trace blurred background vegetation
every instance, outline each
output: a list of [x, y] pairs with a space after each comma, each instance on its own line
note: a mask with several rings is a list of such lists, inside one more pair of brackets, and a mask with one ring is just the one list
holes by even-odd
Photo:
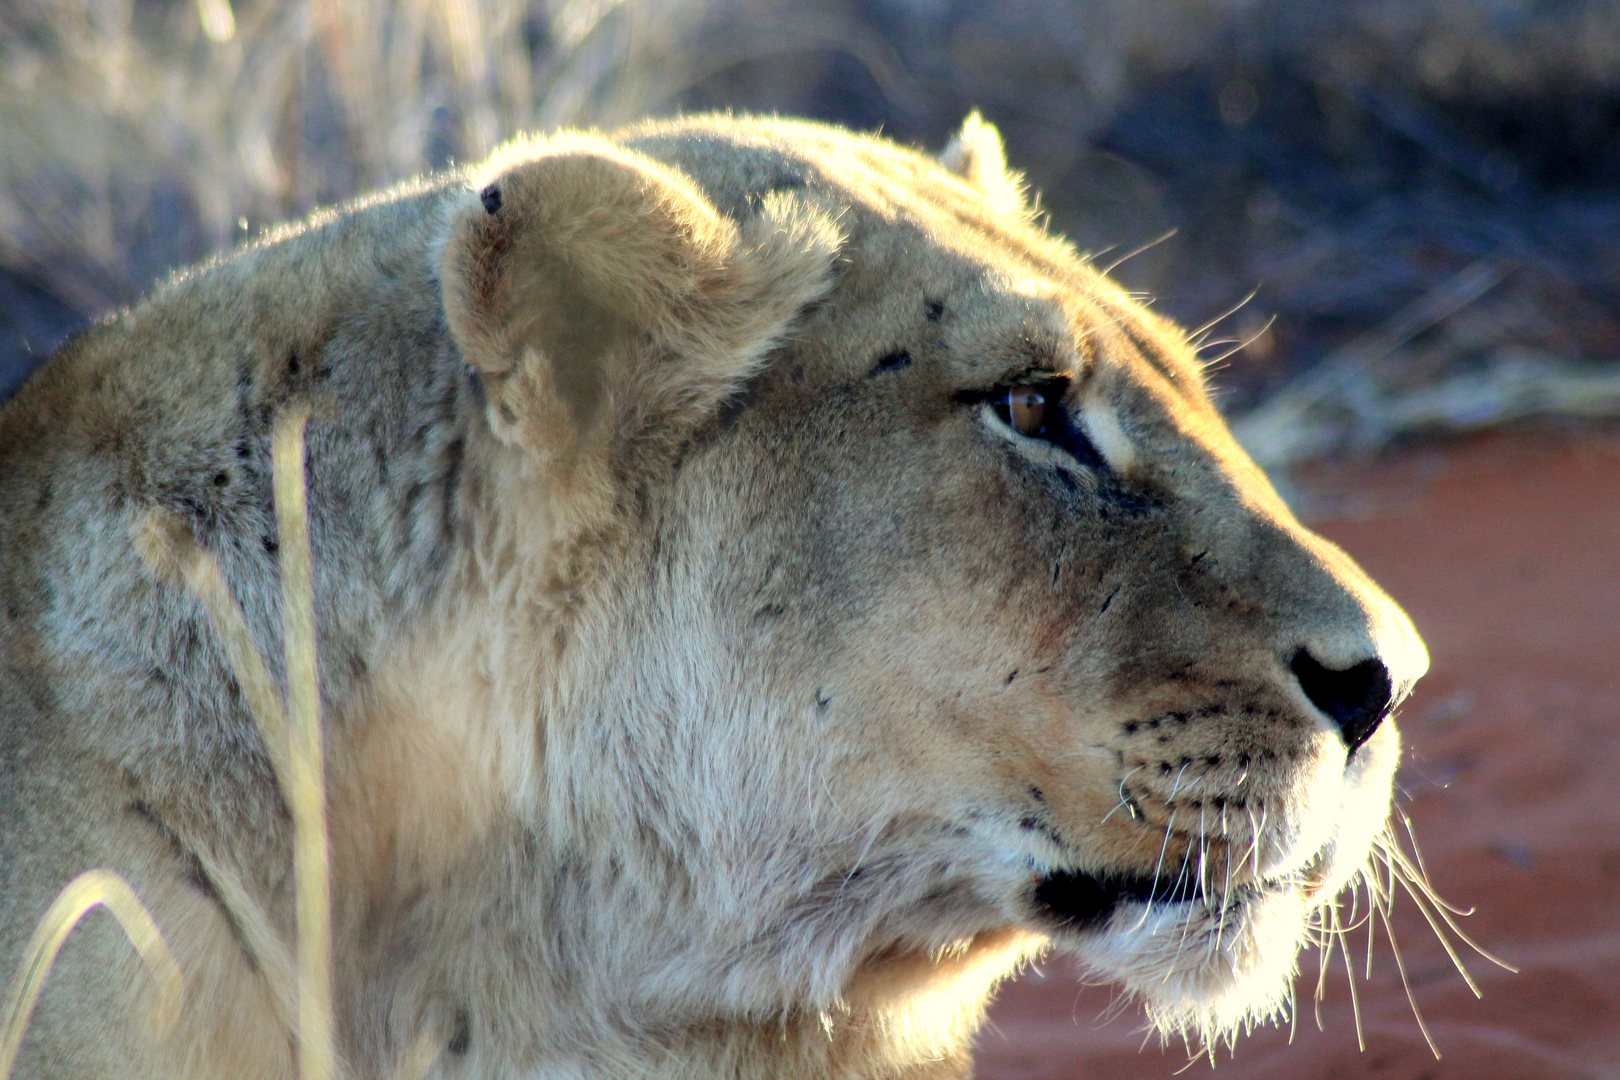
[[646, 115], [717, 108], [807, 114], [937, 149], [971, 107], [997, 122], [1054, 226], [1164, 313], [1206, 331], [1223, 403], [1251, 449], [1272, 468], [1326, 454], [1371, 449], [1416, 433], [1463, 430], [1522, 419], [1620, 416], [1620, 0], [668, 0], [6, 0], [0, 8], [0, 397], [69, 332], [104, 310], [132, 302], [168, 273], [312, 208], [423, 170], [479, 156], [512, 132], [571, 124], [610, 127]]

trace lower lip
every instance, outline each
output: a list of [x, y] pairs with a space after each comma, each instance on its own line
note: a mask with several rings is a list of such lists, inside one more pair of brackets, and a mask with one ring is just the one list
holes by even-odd
[[1174, 903], [1202, 899], [1204, 894], [1194, 879], [1161, 880], [1145, 877], [1094, 876], [1078, 872], [1058, 871], [1040, 877], [1036, 882], [1033, 899], [1037, 908], [1047, 917], [1067, 929], [1078, 930], [1094, 928], [1105, 922], [1121, 902]]

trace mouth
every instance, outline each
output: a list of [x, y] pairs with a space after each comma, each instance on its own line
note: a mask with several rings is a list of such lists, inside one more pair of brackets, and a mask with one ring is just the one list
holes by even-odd
[[1108, 874], [1094, 875], [1076, 871], [1054, 871], [1037, 878], [1033, 895], [1034, 904], [1044, 917], [1068, 930], [1084, 930], [1102, 926], [1121, 903], [1177, 903], [1208, 900], [1205, 891], [1195, 875], [1182, 875], [1175, 878]]
[[1302, 871], [1280, 877], [1228, 885], [1225, 892], [1212, 895], [1194, 875], [1181, 875], [1174, 878], [1123, 874], [1092, 874], [1068, 870], [1052, 871], [1036, 878], [1032, 901], [1041, 918], [1067, 931], [1101, 929], [1120, 905], [1129, 903], [1169, 905], [1193, 902], [1223, 912], [1236, 908], [1262, 894], [1299, 887], [1307, 896], [1315, 894], [1310, 880], [1321, 864], [1321, 853]]

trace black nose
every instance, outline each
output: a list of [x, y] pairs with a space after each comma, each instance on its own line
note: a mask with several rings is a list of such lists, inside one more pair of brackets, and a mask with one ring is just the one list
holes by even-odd
[[1372, 736], [1390, 711], [1392, 696], [1392, 684], [1388, 668], [1376, 658], [1363, 661], [1343, 670], [1334, 670], [1324, 667], [1304, 648], [1294, 654], [1291, 667], [1308, 699], [1338, 724], [1349, 753], [1353, 753]]

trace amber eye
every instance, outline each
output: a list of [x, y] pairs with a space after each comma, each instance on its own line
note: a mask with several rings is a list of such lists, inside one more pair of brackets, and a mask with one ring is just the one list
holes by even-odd
[[1081, 465], [1100, 470], [1105, 468], [1105, 463], [1082, 429], [1073, 422], [1062, 404], [1071, 383], [1067, 376], [1055, 374], [1040, 381], [978, 391], [963, 391], [957, 399], [966, 404], [988, 403], [1001, 421], [1025, 437], [1041, 439], [1068, 453]]
[[1006, 405], [1008, 422], [1018, 431], [1027, 436], [1038, 436], [1046, 425], [1047, 396], [1043, 388], [1032, 386], [1019, 386], [1007, 390]]

